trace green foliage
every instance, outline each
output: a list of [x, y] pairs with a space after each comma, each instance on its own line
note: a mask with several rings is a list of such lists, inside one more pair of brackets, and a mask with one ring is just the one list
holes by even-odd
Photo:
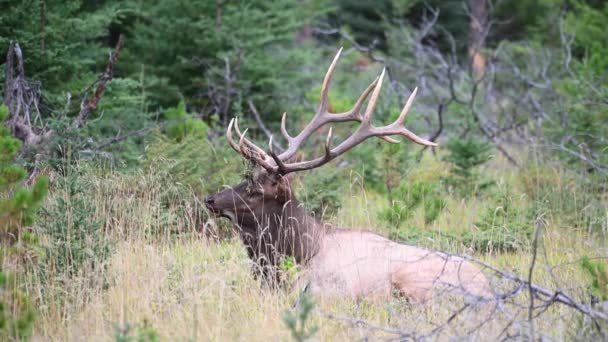
[[[31, 78], [42, 82], [46, 105], [63, 105], [65, 92], [79, 93], [98, 76], [96, 68], [106, 63], [106, 55], [102, 48], [102, 43], [108, 27], [120, 14], [118, 5], [105, 1], [97, 2], [95, 6], [88, 5], [82, 0], [50, 1], [10, 0], [3, 2], [3, 15], [0, 15], [0, 44], [3, 54], [10, 41], [18, 41], [22, 49], [27, 75]], [[4, 73], [0, 78], [0, 84], [4, 85]]]
[[306, 174], [298, 184], [296, 190], [297, 198], [301, 199], [307, 211], [319, 218], [324, 218], [331, 217], [341, 208], [345, 191], [348, 186], [348, 169], [336, 167], [334, 164], [324, 166], [322, 170], [316, 170]]
[[20, 290], [18, 285], [17, 278], [11, 273], [0, 270], [0, 339], [4, 341], [13, 340], [28, 340], [31, 334], [32, 327], [36, 317], [34, 307], [26, 293]]
[[[32, 224], [37, 212], [47, 193], [48, 181], [46, 177], [39, 177], [30, 189], [24, 188], [21, 184], [24, 180], [26, 173], [23, 169], [11, 163], [20, 149], [21, 144], [18, 140], [13, 138], [7, 128], [0, 124], [0, 227], [1, 240], [10, 244], [18, 240], [21, 232], [21, 228]], [[0, 105], [0, 123], [4, 121], [8, 114], [8, 110], [5, 105]]]
[[301, 268], [296, 262], [294, 257], [290, 256], [285, 256], [281, 258], [279, 265], [279, 269], [282, 273], [286, 275], [288, 280], [290, 281], [294, 280], [297, 276], [301, 269]]
[[589, 288], [592, 295], [596, 297], [600, 301], [604, 301], [608, 300], [608, 272], [606, 262], [605, 260], [593, 260], [584, 255], [581, 261], [580, 267], [586, 272], [591, 281]]
[[152, 142], [146, 149], [146, 156], [142, 164], [145, 169], [160, 177], [159, 181], [163, 181], [171, 184], [180, 183], [191, 189], [198, 194], [207, 194], [216, 190], [226, 184], [236, 184], [239, 180], [239, 174], [243, 167], [241, 158], [223, 141], [210, 142], [206, 139], [191, 135], [187, 135], [179, 142], [154, 132]]
[[39, 208], [47, 193], [48, 180], [44, 177], [40, 177], [29, 190], [22, 186], [26, 172], [18, 166], [13, 164], [14, 159], [19, 151], [21, 146], [20, 142], [12, 137], [9, 131], [3, 124], [8, 116], [8, 110], [6, 106], [0, 104], [0, 267], [0, 340], [19, 340], [26, 339], [30, 336], [35, 316], [35, 311], [27, 293], [21, 290], [19, 279], [13, 273], [4, 269], [6, 259], [10, 260], [6, 265], [19, 260], [20, 254], [26, 254], [36, 247], [37, 237], [25, 228], [33, 223]]
[[310, 326], [309, 321], [315, 305], [314, 301], [308, 293], [304, 291], [299, 296], [296, 307], [293, 311], [286, 311], [283, 316], [283, 321], [291, 333], [292, 338], [296, 341], [301, 342], [311, 339], [315, 335], [318, 330], [318, 326]]
[[166, 131], [167, 136], [180, 143], [186, 136], [191, 136], [195, 139], [206, 139], [208, 127], [205, 123], [190, 116], [186, 111], [184, 101], [181, 101], [177, 107], [171, 108], [166, 111], [165, 114], [166, 119], [170, 122], [170, 124]]
[[114, 331], [115, 329], [114, 340], [117, 342], [156, 342], [160, 341], [158, 334], [155, 329], [151, 325], [148, 320], [144, 319], [143, 324], [134, 325], [128, 322], [123, 323], [122, 325], [114, 324]]
[[438, 243], [444, 248], [449, 250], [456, 246], [462, 246], [468, 250], [486, 254], [495, 253], [509, 253], [528, 249], [533, 233], [535, 214], [539, 208], [526, 208], [519, 205], [513, 195], [506, 186], [498, 190], [486, 200], [487, 204], [485, 209], [476, 220], [475, 226], [471, 229], [466, 229], [461, 232], [426, 230], [412, 225], [404, 229], [403, 225], [411, 216], [418, 203], [424, 201], [425, 220], [427, 224], [433, 221], [445, 206], [444, 194], [439, 191], [440, 187], [430, 185], [426, 183], [416, 183], [412, 186], [406, 201], [400, 202], [400, 206], [394, 206], [382, 212], [380, 218], [390, 224], [389, 238], [423, 245], [431, 241]]
[[111, 244], [105, 235], [102, 223], [97, 219], [94, 201], [88, 190], [92, 187], [74, 171], [65, 177], [60, 177], [54, 185], [55, 201], [43, 208], [40, 224], [40, 230], [47, 238], [49, 242], [45, 247], [45, 258], [39, 267], [44, 277], [61, 274], [60, 278], [67, 282], [73, 277], [85, 273], [99, 273], [104, 269], [111, 250]]
[[411, 182], [405, 179], [393, 193], [393, 199], [387, 208], [380, 212], [379, 219], [385, 222], [393, 229], [399, 230], [403, 223], [407, 222], [413, 215], [417, 208], [421, 206], [424, 213], [425, 224], [430, 224], [437, 219], [440, 214], [445, 207], [446, 203], [439, 184], [435, 182], [428, 182], [423, 180]]
[[606, 217], [607, 203], [605, 199], [608, 183], [600, 181], [590, 181], [570, 172], [562, 166], [556, 166], [548, 167], [544, 165], [536, 165], [532, 164], [520, 170], [518, 177], [524, 188], [525, 194], [530, 197], [537, 208], [535, 210], [541, 209], [559, 218], [563, 224], [573, 227], [580, 227], [590, 233], [602, 233], [606, 231], [608, 224]]
[[499, 252], [497, 253], [513, 252], [528, 248], [531, 240], [534, 228], [534, 212], [533, 208], [523, 208], [517, 204], [509, 188], [505, 186], [504, 189], [500, 189], [494, 193], [488, 206], [475, 225], [478, 231], [468, 231], [463, 238], [464, 242], [473, 249], [480, 252], [488, 253]]
[[492, 155], [492, 150], [489, 144], [473, 138], [462, 139], [454, 138], [446, 145], [449, 154], [443, 159], [451, 164], [450, 175], [446, 180], [448, 184], [459, 192], [464, 198], [481, 192], [495, 183], [493, 181], [484, 179], [483, 175], [479, 171], [480, 167], [491, 159]]
[[608, 74], [608, 44], [606, 44], [606, 22], [608, 18], [608, 4], [604, 3], [593, 8], [589, 2], [579, 1], [572, 1], [572, 9], [566, 15], [564, 35], [572, 36], [572, 44], [567, 47], [574, 57], [566, 66], [563, 77], [556, 79], [553, 83], [558, 96], [557, 101], [553, 101], [551, 109], [555, 114], [555, 118], [544, 123], [551, 152], [567, 163], [571, 167], [586, 173], [587, 177], [593, 178], [596, 184], [604, 184], [608, 178], [608, 142], [605, 138], [608, 134], [608, 112], [605, 99], [608, 98], [608, 86], [605, 81]]
[[[143, 64], [151, 75], [145, 82], [153, 102], [164, 105], [174, 105], [182, 94], [191, 99], [196, 108], [210, 105], [226, 106], [225, 99], [216, 101], [215, 94], [211, 98], [199, 95], [209, 92], [225, 94], [223, 90], [240, 92], [249, 89], [262, 93], [272, 92], [272, 80], [276, 79], [274, 72], [279, 65], [270, 63], [275, 52], [272, 47], [279, 43], [285, 44], [293, 37], [296, 28], [305, 12], [292, 1], [272, 2], [263, 1], [195, 2], [181, 0], [177, 1], [161, 1], [153, 4], [141, 3], [135, 7], [137, 16], [132, 27], [127, 27], [128, 35], [134, 39], [127, 57], [129, 70], [137, 73]], [[236, 75], [236, 84], [228, 85], [232, 90], [224, 88], [226, 67], [230, 68], [231, 77]]]

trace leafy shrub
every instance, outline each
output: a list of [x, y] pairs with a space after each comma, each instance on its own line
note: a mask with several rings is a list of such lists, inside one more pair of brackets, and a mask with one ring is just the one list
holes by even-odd
[[493, 181], [485, 179], [479, 171], [479, 167], [489, 161], [492, 157], [491, 150], [491, 146], [487, 143], [478, 140], [474, 138], [462, 139], [455, 138], [449, 141], [447, 145], [448, 155], [443, 159], [451, 164], [450, 175], [447, 179], [447, 183], [464, 197], [477, 194], [495, 183]]
[[532, 164], [520, 170], [519, 177], [527, 196], [533, 200], [534, 205], [541, 208], [560, 220], [562, 224], [583, 228], [590, 233], [605, 233], [608, 229], [608, 223], [605, 218], [605, 214], [608, 207], [606, 200], [606, 189], [608, 189], [608, 182], [603, 182], [598, 179], [591, 181], [586, 177], [581, 178], [579, 174], [574, 174], [559, 165], [548, 167]]
[[[512, 195], [506, 190], [502, 190], [492, 195], [490, 203], [475, 224], [475, 229], [466, 229], [460, 232], [426, 230], [418, 227], [406, 227], [392, 226], [388, 237], [393, 240], [398, 240], [421, 245], [428, 245], [436, 248], [438, 243], [441, 249], [452, 250], [456, 247], [462, 247], [480, 253], [505, 253], [518, 251], [528, 247], [533, 233], [535, 208], [523, 208], [517, 204]], [[439, 208], [443, 209], [445, 202], [436, 205], [434, 200], [440, 201], [442, 198], [438, 196], [425, 200], [429, 207], [425, 209], [425, 221], [428, 216], [433, 217]], [[425, 190], [415, 190], [411, 201], [415, 202], [420, 195], [425, 193]], [[434, 241], [434, 245], [428, 242]]]
[[586, 256], [584, 256], [581, 261], [581, 267], [589, 277], [591, 281], [589, 288], [590, 292], [596, 299], [600, 301], [604, 301], [608, 300], [608, 272], [606, 262], [603, 260], [592, 260]]
[[35, 311], [27, 294], [21, 291], [18, 277], [13, 273], [3, 268], [13, 262], [5, 262], [8, 257], [19, 261], [21, 254], [26, 254], [37, 247], [37, 236], [30, 231], [26, 231], [25, 227], [32, 224], [39, 208], [46, 195], [48, 182], [45, 176], [38, 178], [30, 190], [22, 186], [26, 173], [23, 169], [12, 162], [21, 148], [21, 142], [11, 136], [10, 131], [2, 124], [8, 116], [8, 108], [0, 104], [0, 247], [1, 251], [0, 258], [0, 340], [21, 340], [29, 337], [35, 317]]
[[[0, 240], [6, 243], [11, 244], [17, 240], [23, 232], [21, 228], [26, 226], [31, 225], [42, 202], [45, 198], [48, 186], [48, 179], [45, 177], [39, 177], [30, 190], [22, 186], [26, 173], [24, 169], [12, 163], [13, 159], [17, 156], [21, 148], [21, 142], [11, 136], [11, 134], [5, 126], [0, 124]], [[8, 115], [8, 109], [5, 105], [0, 105], [0, 123], [4, 122]]]
[[115, 329], [114, 340], [117, 342], [156, 342], [160, 341], [158, 334], [154, 328], [150, 324], [148, 320], [144, 319], [143, 323], [135, 325], [129, 322], [120, 325], [118, 324], [114, 324], [114, 331]]
[[194, 138], [203, 139], [207, 139], [207, 125], [202, 121], [194, 118], [186, 112], [184, 101], [181, 101], [176, 107], [168, 109], [165, 113], [166, 118], [170, 124], [166, 130], [166, 135], [178, 142], [181, 142], [186, 136], [190, 136]]
[[[171, 222], [176, 219], [175, 215], [162, 209], [179, 205], [179, 210], [186, 210], [194, 205], [192, 217], [197, 227], [201, 227], [208, 220], [207, 212], [201, 204], [203, 199], [216, 191], [225, 185], [236, 185], [240, 180], [240, 174], [244, 168], [243, 160], [224, 141], [210, 142], [205, 138], [200, 138], [194, 135], [187, 135], [179, 142], [169, 138], [157, 132], [152, 138], [152, 143], [146, 148], [146, 156], [143, 162], [143, 173], [148, 177], [154, 179], [154, 184], [164, 184], [158, 188], [159, 204], [159, 215], [163, 215], [162, 220], [155, 220], [156, 223], [167, 223], [162, 226], [152, 227], [152, 233], [165, 232], [165, 228], [172, 226]], [[226, 225], [221, 225], [219, 233], [227, 233], [230, 228]], [[227, 223], [222, 220], [217, 222]]]
[[445, 207], [446, 203], [444, 196], [441, 192], [441, 188], [438, 183], [421, 180], [411, 183], [408, 181], [403, 181], [393, 193], [393, 198], [388, 208], [382, 211], [379, 218], [393, 227], [398, 228], [405, 222], [411, 218], [417, 208], [421, 206], [424, 213], [425, 223], [429, 224], [435, 221]]
[[14, 274], [0, 270], [0, 340], [27, 340], [31, 333], [32, 327], [36, 317], [34, 308], [28, 296], [19, 289], [17, 277]]
[[309, 326], [309, 321], [315, 305], [313, 300], [310, 295], [303, 291], [299, 296], [295, 310], [292, 312], [288, 311], [283, 314], [283, 321], [291, 333], [293, 340], [300, 342], [306, 341], [314, 336], [318, 330], [318, 326]]
[[233, 185], [238, 182], [240, 173], [243, 168], [242, 159], [224, 141], [210, 142], [206, 139], [190, 135], [185, 136], [181, 141], [175, 141], [157, 133], [155, 133], [151, 144], [146, 148], [146, 156], [143, 162], [144, 171], [161, 176], [160, 182], [164, 181], [173, 184], [177, 182], [185, 185], [200, 194], [210, 193], [227, 184]]
[[476, 251], [488, 253], [493, 252], [512, 252], [526, 248], [528, 246], [533, 233], [534, 221], [534, 208], [523, 208], [515, 204], [513, 196], [505, 186], [505, 189], [500, 190], [493, 195], [492, 205], [488, 206], [487, 208], [475, 225], [478, 231], [467, 231], [463, 238], [464, 242]]
[[327, 164], [321, 169], [310, 172], [303, 176], [302, 182], [297, 183], [296, 188], [297, 198], [301, 199], [305, 208], [316, 217], [320, 218], [325, 217], [331, 217], [341, 208], [345, 192], [344, 190], [347, 186], [347, 175], [348, 169], [336, 167], [332, 164]]
[[[605, 260], [593, 260], [585, 256], [581, 259], [580, 266], [589, 278], [590, 282], [588, 288], [593, 308], [601, 312], [608, 313], [608, 306], [606, 300], [608, 300], [608, 272]], [[595, 320], [585, 314], [577, 319], [578, 323], [576, 336], [577, 340], [606, 340], [607, 337], [606, 332], [608, 328], [608, 322], [600, 320]]]
[[106, 265], [105, 261], [110, 257], [111, 244], [104, 232], [102, 222], [96, 218], [96, 209], [93, 198], [87, 194], [91, 186], [74, 171], [67, 176], [58, 178], [54, 190], [56, 194], [54, 202], [42, 209], [42, 219], [40, 223], [40, 231], [48, 238], [49, 242], [45, 247], [46, 255], [45, 262], [39, 267], [46, 278], [57, 275], [63, 275], [62, 279], [66, 281], [72, 277], [87, 272], [99, 273]]

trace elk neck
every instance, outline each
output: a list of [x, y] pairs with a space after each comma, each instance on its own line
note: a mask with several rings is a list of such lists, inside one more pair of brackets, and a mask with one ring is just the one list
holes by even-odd
[[306, 264], [311, 258], [317, 254], [320, 248], [321, 240], [325, 233], [327, 228], [325, 224], [317, 220], [305, 210], [296, 198], [291, 195], [291, 199], [283, 204], [277, 201], [267, 201], [258, 209], [254, 211], [254, 215], [239, 221], [239, 225], [241, 229], [241, 237], [248, 249], [249, 256], [255, 260], [263, 258], [272, 264], [277, 265], [281, 257], [293, 257], [298, 264]]

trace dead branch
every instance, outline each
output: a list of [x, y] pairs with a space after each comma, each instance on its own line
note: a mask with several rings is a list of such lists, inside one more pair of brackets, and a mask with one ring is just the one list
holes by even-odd
[[113, 78], [114, 67], [118, 57], [124, 44], [124, 39], [122, 34], [121, 34], [115, 47], [114, 51], [110, 54], [108, 63], [104, 72], [98, 80], [98, 83], [95, 91], [93, 95], [85, 105], [86, 95], [83, 98], [80, 111], [77, 117], [74, 121], [72, 125], [73, 128], [80, 128], [85, 124], [90, 114], [95, 111], [105, 89], [107, 82]]
[[41, 96], [40, 84], [27, 79], [25, 74], [22, 50], [17, 42], [10, 42], [5, 65], [5, 85], [4, 104], [9, 108], [9, 116], [6, 123], [14, 136], [24, 142], [23, 151], [27, 150], [30, 146], [38, 145], [49, 138], [52, 134], [51, 130], [37, 129], [31, 124], [40, 118], [38, 106]]
[[275, 139], [272, 139], [272, 134], [271, 132], [264, 123], [257, 109], [254, 104], [250, 99], [248, 103], [250, 109], [253, 115], [256, 122], [262, 131], [266, 136], [272, 143], [275, 148], [281, 152], [285, 150]]

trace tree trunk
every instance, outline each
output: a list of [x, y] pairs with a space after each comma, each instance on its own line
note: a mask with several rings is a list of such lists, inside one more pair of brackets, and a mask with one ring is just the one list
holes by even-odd
[[469, 43], [468, 51], [469, 53], [472, 72], [475, 78], [478, 79], [482, 77], [485, 71], [486, 60], [482, 50], [484, 46], [487, 33], [488, 15], [488, 8], [487, 0], [469, 0], [470, 14], [470, 20]]

